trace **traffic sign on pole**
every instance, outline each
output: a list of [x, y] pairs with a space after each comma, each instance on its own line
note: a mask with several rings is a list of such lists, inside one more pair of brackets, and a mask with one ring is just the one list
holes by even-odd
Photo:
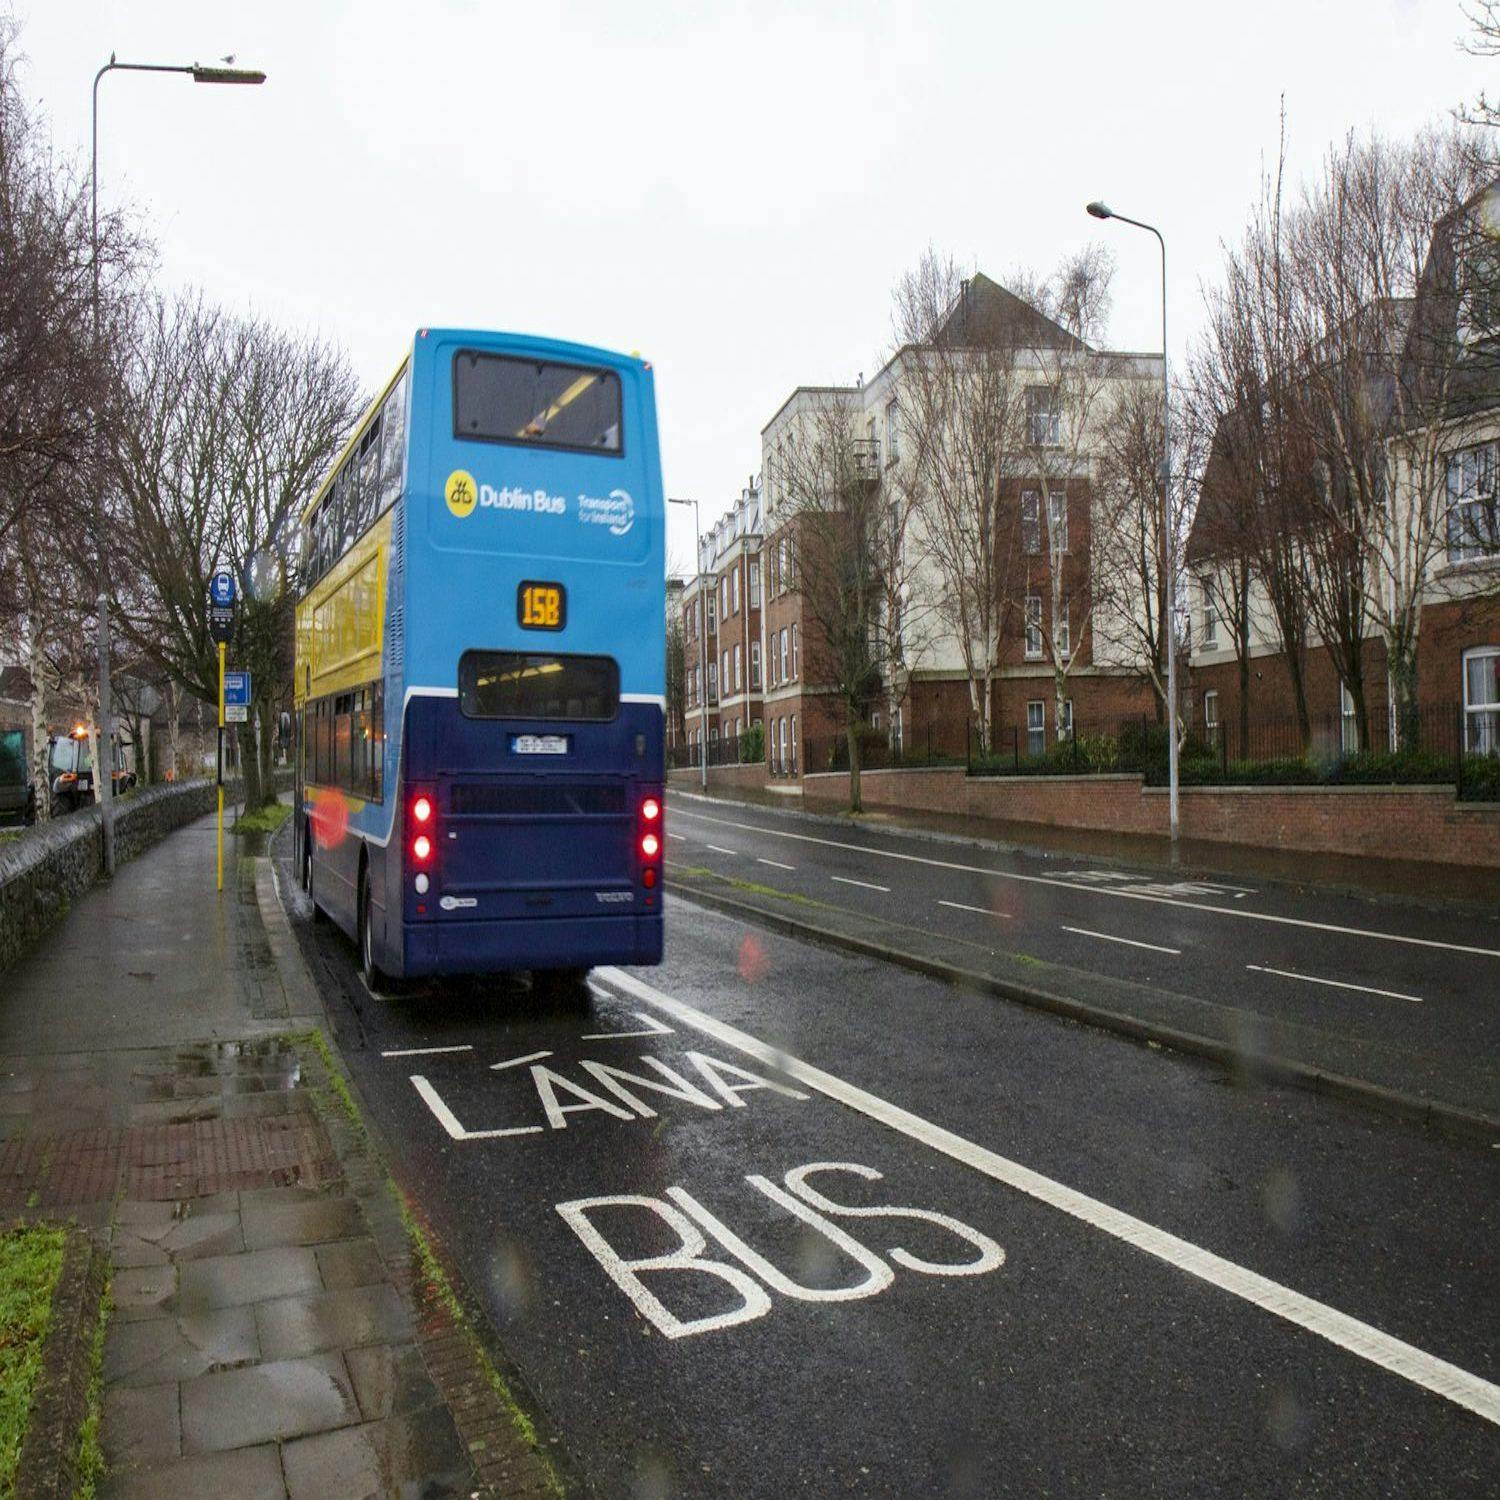
[[220, 569], [214, 573], [210, 582], [209, 595], [211, 605], [220, 608], [230, 608], [236, 602], [238, 590], [233, 574], [228, 569]]

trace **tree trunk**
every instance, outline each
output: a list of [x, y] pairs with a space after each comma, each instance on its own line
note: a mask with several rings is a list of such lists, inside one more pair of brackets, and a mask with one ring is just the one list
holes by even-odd
[[275, 764], [274, 755], [276, 742], [274, 705], [267, 699], [262, 699], [257, 706], [259, 737], [259, 775], [262, 805], [276, 801], [276, 793], [274, 772]]
[[246, 813], [253, 811], [262, 805], [259, 765], [252, 725], [245, 723], [236, 726], [236, 737], [239, 753], [239, 768], [242, 780], [242, 798]]
[[36, 815], [38, 823], [49, 821], [51, 811], [49, 751], [47, 732], [47, 701], [45, 656], [33, 632], [29, 666], [31, 678], [31, 713], [32, 735], [31, 778], [35, 799]]
[[167, 780], [175, 783], [180, 774], [178, 758], [179, 742], [179, 713], [177, 685], [174, 679], [168, 678], [166, 685], [166, 696], [169, 721], [168, 731], [169, 737], [169, 764], [167, 772]]
[[849, 758], [850, 811], [857, 813], [862, 812], [860, 769], [860, 757], [861, 749], [859, 733], [859, 719], [852, 707], [847, 710], [847, 737]]
[[1311, 721], [1307, 702], [1302, 649], [1286, 649], [1285, 654], [1293, 691], [1295, 712], [1303, 755], [1307, 754], [1311, 747]]
[[1418, 678], [1416, 652], [1411, 642], [1403, 637], [1388, 641], [1388, 666], [1390, 675], [1396, 732], [1396, 750], [1412, 750], [1420, 748], [1421, 730], [1418, 696]]

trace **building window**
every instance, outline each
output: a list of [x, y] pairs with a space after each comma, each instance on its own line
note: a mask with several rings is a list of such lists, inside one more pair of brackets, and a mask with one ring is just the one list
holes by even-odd
[[791, 674], [793, 681], [799, 677], [799, 632], [798, 625], [794, 622], [791, 627]]
[[706, 602], [707, 618], [707, 634], [715, 634], [717, 625], [717, 602], [715, 594], [710, 592]]
[[1040, 660], [1043, 654], [1043, 640], [1041, 622], [1042, 599], [1039, 595], [1026, 596], [1025, 605], [1025, 636], [1024, 655], [1027, 660]]
[[798, 766], [797, 715], [793, 713], [790, 717], [790, 753], [791, 757], [790, 766], [792, 774], [796, 775]]
[[788, 680], [788, 664], [789, 660], [788, 651], [788, 630], [783, 626], [779, 633], [779, 679], [784, 682]]
[[1026, 398], [1029, 439], [1034, 446], [1055, 447], [1060, 446], [1060, 421], [1056, 388], [1048, 386], [1027, 387]]
[[739, 614], [741, 601], [740, 571], [737, 565], [732, 575], [732, 607], [735, 614]]
[[887, 402], [885, 410], [885, 445], [887, 466], [896, 463], [899, 459], [899, 447], [897, 417], [897, 403], [894, 398]]
[[1062, 616], [1056, 627], [1056, 643], [1059, 654], [1065, 660], [1069, 657], [1071, 649], [1070, 622], [1071, 603], [1070, 599], [1065, 599], [1062, 604]]
[[750, 691], [759, 691], [761, 687], [761, 649], [759, 641], [753, 641], [750, 645]]
[[778, 752], [778, 764], [780, 769], [785, 771], [788, 767], [787, 751], [788, 747], [787, 734], [788, 726], [786, 717], [778, 719], [778, 735], [779, 739]]
[[717, 702], [718, 692], [717, 663], [710, 662], [708, 668], [708, 694], [710, 703]]
[[1500, 754], [1500, 646], [1488, 646], [1466, 652], [1463, 659], [1464, 673], [1465, 746], [1470, 753]]
[[1045, 725], [1045, 702], [1041, 700], [1033, 700], [1027, 702], [1027, 752], [1029, 756], [1040, 756], [1045, 753], [1046, 744]]
[[1218, 612], [1207, 582], [1203, 580], [1200, 584], [1202, 603], [1201, 611], [1202, 629], [1202, 646], [1206, 649], [1216, 648], [1218, 644]]
[[1068, 552], [1068, 517], [1067, 494], [1063, 493], [1049, 493], [1048, 502], [1049, 554], [1058, 555]]
[[1455, 563], [1494, 555], [1500, 551], [1500, 498], [1497, 491], [1497, 443], [1488, 443], [1463, 450], [1450, 456], [1447, 471], [1448, 508], [1447, 539], [1449, 561]]
[[904, 742], [904, 716], [902, 707], [898, 705], [893, 714], [891, 744], [893, 749], [898, 752], [902, 750]]
[[1346, 754], [1357, 752], [1360, 748], [1358, 724], [1354, 700], [1347, 686], [1340, 683], [1340, 693], [1341, 749]]
[[1040, 493], [1033, 490], [1028, 490], [1021, 493], [1021, 512], [1023, 545], [1026, 555], [1039, 555], [1042, 549], [1040, 515]]
[[750, 609], [758, 609], [761, 603], [760, 592], [760, 569], [758, 561], [753, 560], [748, 563], [749, 574], [748, 583], [748, 601]]
[[737, 693], [742, 690], [742, 665], [741, 646], [737, 644], [734, 648], [734, 686]]
[[790, 584], [788, 561], [788, 545], [786, 537], [778, 539], [777, 550], [777, 558], [779, 582], [779, 588], [781, 592], [788, 591]]
[[1204, 693], [1203, 706], [1204, 726], [1210, 741], [1215, 741], [1219, 725], [1218, 706], [1218, 691], [1210, 690]]
[[1074, 707], [1073, 700], [1065, 699], [1063, 705], [1063, 710], [1061, 730], [1061, 736], [1066, 739], [1071, 739], [1074, 732]]

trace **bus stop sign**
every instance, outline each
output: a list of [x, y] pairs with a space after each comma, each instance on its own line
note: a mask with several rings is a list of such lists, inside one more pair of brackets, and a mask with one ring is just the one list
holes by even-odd
[[209, 593], [211, 605], [218, 608], [228, 608], [233, 606], [237, 597], [237, 588], [233, 574], [229, 570], [222, 569], [215, 572], [210, 583]]
[[251, 698], [251, 673], [246, 670], [225, 671], [224, 678], [224, 705], [226, 723], [248, 722], [248, 710]]

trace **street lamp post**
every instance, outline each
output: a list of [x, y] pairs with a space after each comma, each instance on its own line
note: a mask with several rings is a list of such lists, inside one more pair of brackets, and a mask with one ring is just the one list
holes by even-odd
[[708, 711], [706, 661], [706, 607], [705, 576], [703, 572], [698, 500], [669, 497], [669, 503], [692, 507], [694, 516], [698, 587], [697, 626], [700, 642], [700, 680], [699, 685], [701, 718], [700, 739], [700, 783], [703, 791], [707, 792], [707, 715]]
[[[95, 484], [99, 486], [96, 534], [98, 565], [98, 588], [96, 608], [99, 708], [99, 728], [94, 776], [100, 803], [104, 875], [112, 877], [115, 867], [113, 807], [113, 746], [111, 730], [110, 631], [108, 604], [107, 544], [108, 530], [103, 499], [103, 470], [96, 416], [95, 455]], [[92, 324], [96, 374], [101, 356], [100, 299], [98, 224], [98, 106], [100, 81], [111, 71], [186, 74], [197, 84], [263, 85], [266, 75], [259, 71], [220, 66], [119, 63], [113, 53], [108, 63], [99, 69], [93, 81], [91, 124], [91, 234]]]
[[1172, 859], [1176, 861], [1179, 845], [1179, 713], [1176, 660], [1176, 595], [1177, 581], [1176, 532], [1171, 483], [1170, 436], [1170, 395], [1167, 344], [1167, 284], [1165, 243], [1160, 231], [1151, 225], [1116, 212], [1097, 199], [1086, 206], [1087, 213], [1100, 220], [1116, 219], [1149, 232], [1157, 238], [1161, 257], [1162, 329], [1163, 455], [1162, 459], [1164, 554], [1166, 573], [1166, 638], [1169, 751], [1169, 816]]

